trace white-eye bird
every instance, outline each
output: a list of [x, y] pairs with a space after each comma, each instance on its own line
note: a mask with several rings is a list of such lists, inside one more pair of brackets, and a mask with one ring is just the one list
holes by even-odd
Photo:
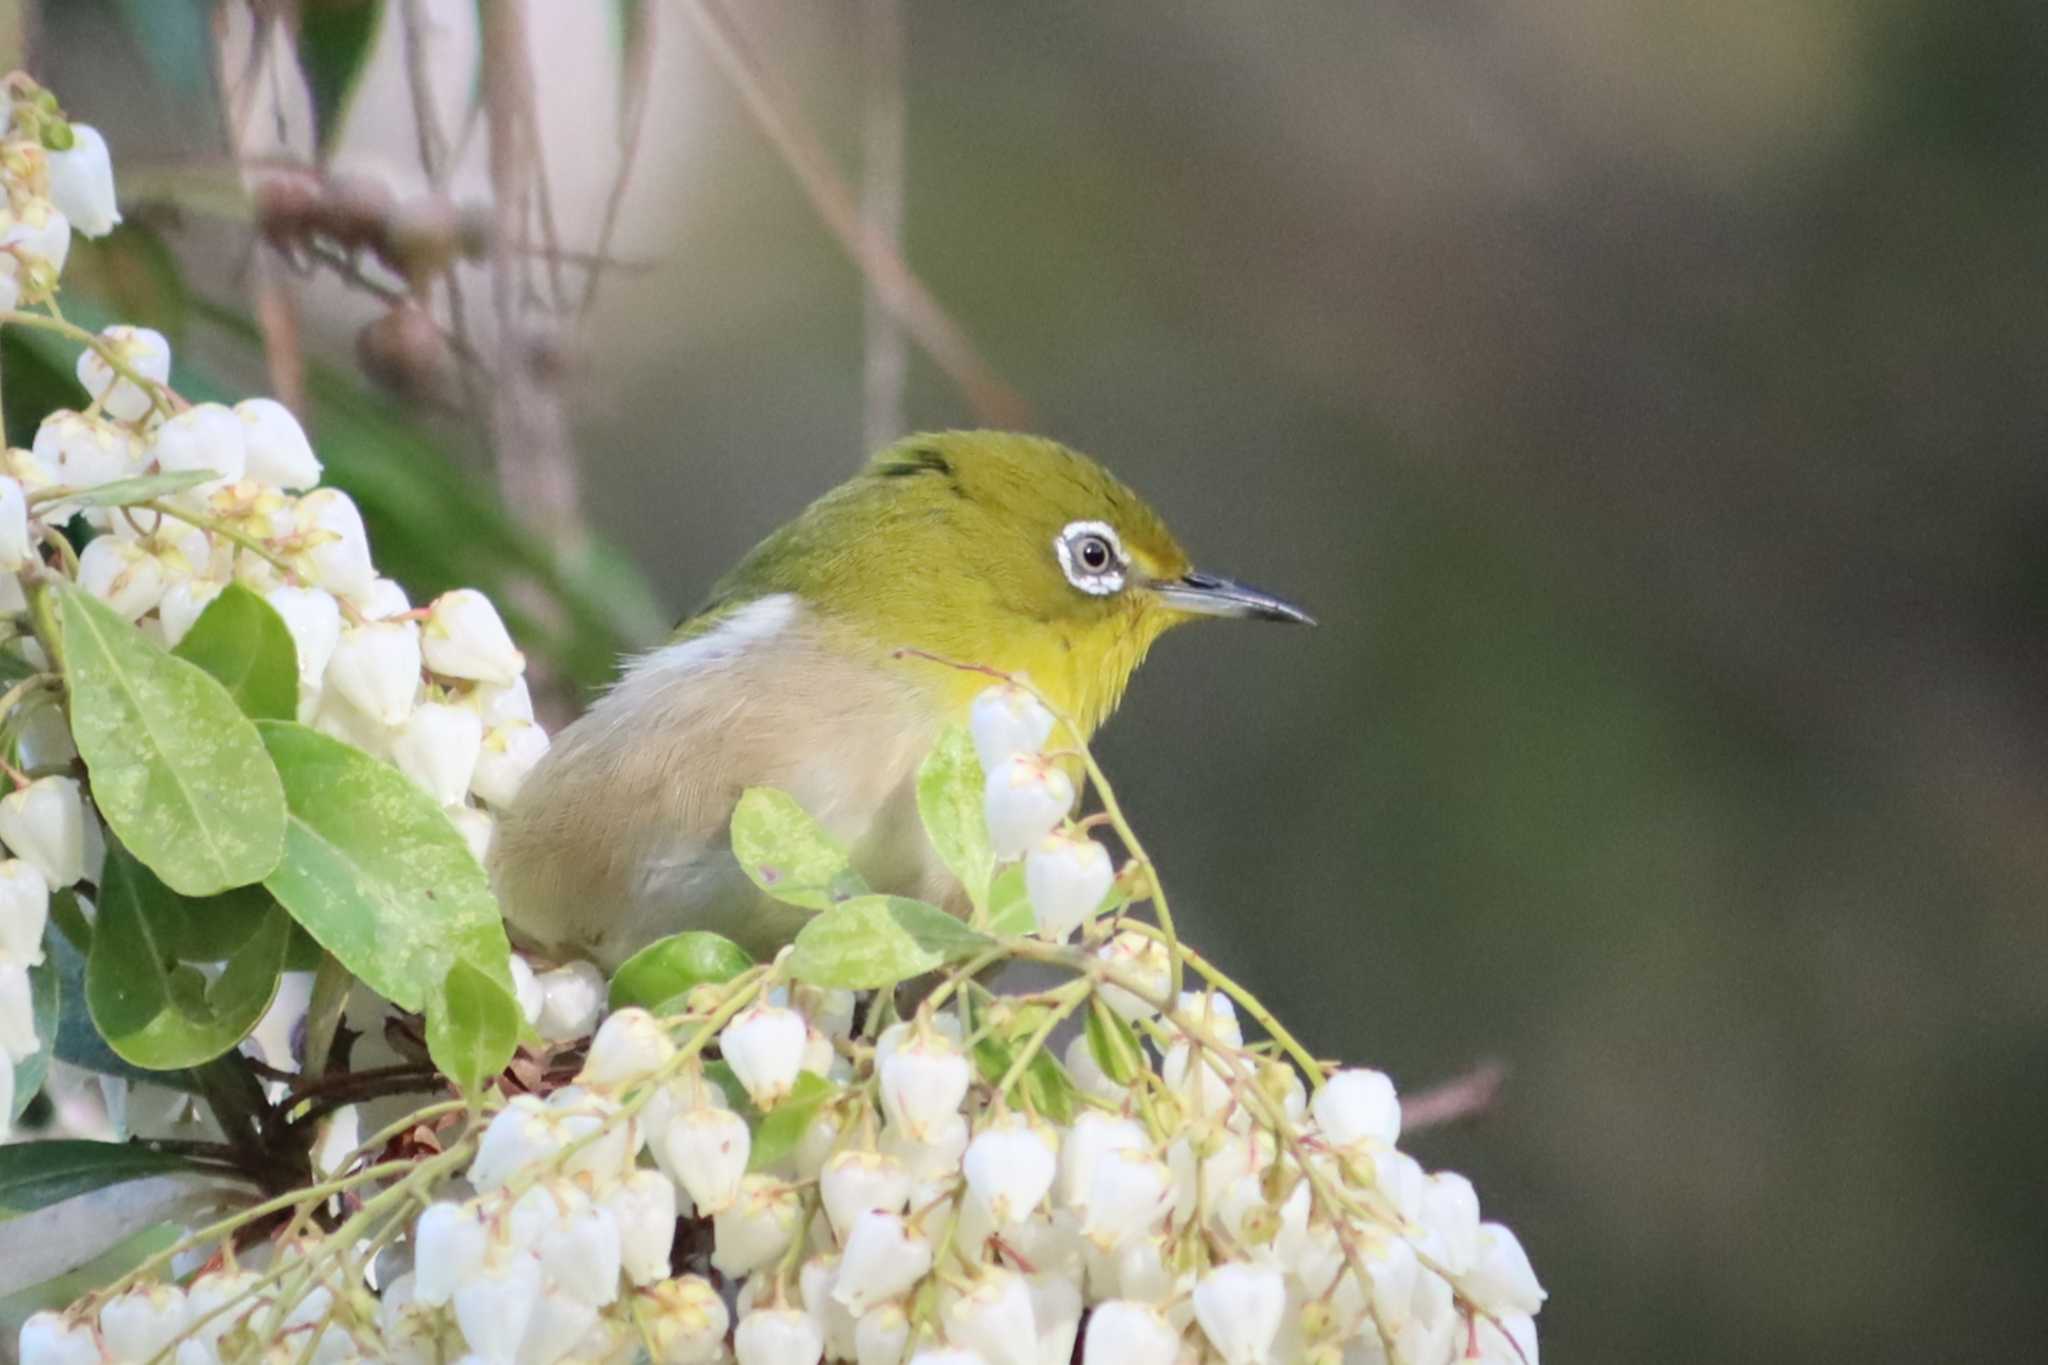
[[1166, 629], [1204, 615], [1312, 623], [1301, 609], [1239, 583], [1197, 572], [1154, 510], [1096, 462], [1048, 439], [973, 430], [912, 436], [891, 447], [753, 549], [665, 645], [629, 661], [619, 682], [557, 738], [500, 822], [491, 856], [494, 883], [515, 937], [552, 957], [582, 956], [610, 966], [654, 938], [688, 928], [715, 930], [763, 957], [793, 937], [809, 913], [765, 898], [745, 876], [729, 850], [729, 819], [742, 791], [758, 785], [786, 790], [846, 847], [870, 887], [961, 908], [957, 885], [927, 842], [915, 810], [915, 771], [944, 726], [961, 720], [989, 678], [901, 652], [909, 649], [1025, 676], [1087, 735], [1113, 711], [1150, 646]]

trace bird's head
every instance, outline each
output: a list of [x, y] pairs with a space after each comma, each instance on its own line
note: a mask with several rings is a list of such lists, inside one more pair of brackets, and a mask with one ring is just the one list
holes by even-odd
[[[858, 476], [822, 499], [753, 556], [779, 562], [789, 586], [887, 648], [907, 647], [1027, 675], [1090, 731], [1110, 713], [1152, 642], [1169, 627], [1203, 616], [1311, 623], [1309, 615], [1280, 599], [1225, 578], [1198, 571], [1154, 509], [1101, 465], [1050, 440], [1010, 433], [970, 431], [914, 435], [877, 454]], [[947, 687], [963, 701], [986, 682], [965, 674]]]

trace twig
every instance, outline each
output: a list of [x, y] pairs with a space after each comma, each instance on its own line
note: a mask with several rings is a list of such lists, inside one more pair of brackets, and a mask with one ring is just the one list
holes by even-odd
[[[905, 192], [904, 24], [901, 0], [865, 0], [862, 6], [863, 72], [861, 215], [866, 237], [900, 254]], [[864, 279], [864, 453], [882, 449], [903, 433], [903, 399], [907, 360], [904, 331], [872, 275]]]
[[1447, 1125], [1482, 1113], [1495, 1103], [1506, 1077], [1506, 1068], [1501, 1062], [1489, 1060], [1450, 1080], [1401, 1099], [1403, 1133], [1413, 1133]]
[[880, 297], [939, 368], [961, 388], [979, 419], [998, 426], [1025, 427], [1031, 425], [1030, 408], [1022, 396], [998, 375], [890, 244], [872, 239], [863, 227], [856, 198], [825, 152], [819, 138], [771, 88], [770, 76], [721, 0], [690, 0], [687, 9], [716, 61], [734, 83], [751, 114], [794, 173], [822, 220], [860, 270], [872, 281]]
[[578, 312], [587, 315], [594, 303], [604, 269], [616, 265], [607, 258], [641, 143], [647, 105], [654, 44], [655, 6], [641, 3], [622, 10], [630, 27], [621, 37], [624, 51], [618, 119], [619, 165], [608, 193]]

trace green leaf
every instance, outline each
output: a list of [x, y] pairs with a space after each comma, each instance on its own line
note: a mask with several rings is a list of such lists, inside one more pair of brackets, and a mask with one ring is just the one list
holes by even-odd
[[166, 1173], [198, 1170], [212, 1172], [219, 1168], [203, 1166], [181, 1156], [151, 1150], [134, 1144], [55, 1139], [0, 1145], [0, 1214], [22, 1214], [107, 1186]]
[[867, 894], [836, 906], [808, 922], [796, 937], [788, 968], [796, 979], [820, 986], [856, 989], [875, 989], [890, 986], [982, 951], [995, 942], [932, 905], [900, 897]]
[[299, 9], [297, 55], [311, 98], [317, 147], [323, 157], [330, 151], [372, 50], [385, 12], [383, 0], [307, 0]]
[[1129, 1023], [1119, 1016], [1098, 997], [1091, 1001], [1085, 1022], [1085, 1034], [1090, 1052], [1096, 1064], [1109, 1079], [1121, 1085], [1130, 1085], [1145, 1065], [1144, 1053], [1137, 1037]]
[[264, 884], [321, 945], [369, 987], [406, 1010], [420, 1010], [439, 991], [453, 963], [466, 960], [509, 989], [509, 950], [498, 908], [484, 872], [439, 805], [396, 769], [351, 746], [296, 723], [264, 720], [258, 727], [284, 784], [290, 815], [284, 858]]
[[276, 994], [290, 922], [274, 911], [213, 980], [178, 955], [188, 934], [189, 903], [161, 883], [117, 841], [110, 840], [85, 978], [85, 999], [94, 1024], [117, 1056], [151, 1072], [195, 1067], [229, 1051], [259, 1022]]
[[[133, 325], [147, 326], [164, 334], [175, 354], [184, 344], [192, 299], [176, 255], [152, 221], [133, 216], [105, 237], [93, 241], [74, 233], [62, 280], [67, 302], [75, 295], [104, 301], [113, 315]], [[132, 176], [124, 174], [121, 185], [125, 195], [139, 202], [154, 198], [147, 187], [138, 186]], [[181, 191], [190, 187], [194, 179], [190, 165], [178, 165], [173, 172]]]
[[35, 1052], [13, 1063], [13, 1102], [9, 1120], [17, 1120], [40, 1091], [47, 1077], [60, 1017], [60, 994], [59, 975], [54, 963], [46, 961], [28, 971], [34, 1034], [40, 1045]]
[[135, 505], [182, 491], [219, 478], [217, 472], [206, 470], [184, 470], [129, 478], [74, 489], [54, 487], [40, 493], [37, 499], [38, 505], [59, 502], [82, 507], [110, 507]]
[[[88, 955], [64, 935], [51, 935], [45, 940], [49, 963], [57, 969], [62, 999], [73, 1004], [60, 1012], [53, 1050], [56, 1059], [97, 1074], [169, 1087], [195, 1094], [201, 1093], [198, 1079], [192, 1071], [151, 1072], [130, 1064], [112, 1051], [100, 1034], [85, 1005]], [[71, 894], [67, 891], [53, 898], [52, 920], [57, 920], [59, 898]]]
[[[200, 0], [116, 0], [135, 51], [143, 56], [156, 80], [169, 92], [193, 103], [210, 96], [213, 88], [213, 40], [209, 7]], [[198, 107], [188, 109], [196, 117], [206, 117]]]
[[990, 888], [986, 926], [989, 933], [1001, 936], [1028, 935], [1035, 927], [1035, 919], [1026, 889], [1022, 863], [1013, 863], [997, 873]]
[[919, 815], [933, 847], [962, 884], [977, 912], [986, 912], [995, 861], [988, 836], [984, 807], [984, 776], [966, 727], [956, 725], [947, 727], [920, 766], [915, 786]]
[[74, 741], [91, 774], [94, 799], [112, 832], [169, 886], [185, 895], [206, 896], [263, 879], [276, 867], [284, 847], [285, 803], [278, 776], [253, 726], [221, 684], [202, 669], [159, 649], [109, 608], [76, 588], [58, 589]]
[[281, 615], [260, 596], [242, 584], [229, 584], [207, 605], [172, 654], [201, 667], [224, 686], [246, 715], [254, 719], [293, 720], [296, 716], [298, 685], [296, 646]]
[[429, 1054], [438, 1069], [466, 1095], [474, 1095], [487, 1080], [499, 1074], [510, 1061], [523, 1028], [523, 1017], [513, 992], [467, 961], [456, 959], [426, 1012], [426, 1038]]
[[[1041, 1047], [1026, 1065], [1011, 1093], [1040, 1115], [1059, 1123], [1071, 1122], [1078, 1102], [1078, 1091], [1050, 1051]], [[988, 1036], [974, 1044], [973, 1054], [981, 1075], [991, 1085], [1000, 1084], [1014, 1063], [1018, 1048], [1044, 1016], [1042, 1007], [1030, 1007], [1019, 1011], [1011, 1034], [1015, 1040]]]
[[773, 1166], [792, 1152], [822, 1106], [841, 1093], [841, 1087], [812, 1072], [805, 1071], [798, 1074], [790, 1092], [762, 1117], [752, 1133], [748, 1169], [758, 1171]]
[[686, 931], [659, 939], [628, 958], [614, 973], [609, 988], [609, 1007], [614, 1010], [628, 1006], [638, 1006], [660, 1013], [700, 984], [726, 982], [755, 964], [746, 951], [727, 938], [705, 931]]
[[844, 849], [787, 793], [770, 788], [751, 788], [742, 793], [731, 820], [732, 851], [748, 877], [768, 895], [784, 903], [810, 909], [826, 909], [869, 891], [852, 867]]
[[187, 899], [175, 951], [180, 960], [193, 963], [220, 963], [234, 956], [266, 926], [269, 913], [283, 914], [274, 897], [260, 885], [240, 888], [212, 897]]

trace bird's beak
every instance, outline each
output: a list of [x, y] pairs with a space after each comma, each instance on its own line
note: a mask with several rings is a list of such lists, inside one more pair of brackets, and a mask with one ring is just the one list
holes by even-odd
[[1246, 585], [1212, 575], [1192, 571], [1176, 579], [1155, 579], [1149, 585], [1154, 594], [1169, 607], [1188, 614], [1294, 623], [1314, 626], [1316, 622], [1307, 612], [1277, 597]]

